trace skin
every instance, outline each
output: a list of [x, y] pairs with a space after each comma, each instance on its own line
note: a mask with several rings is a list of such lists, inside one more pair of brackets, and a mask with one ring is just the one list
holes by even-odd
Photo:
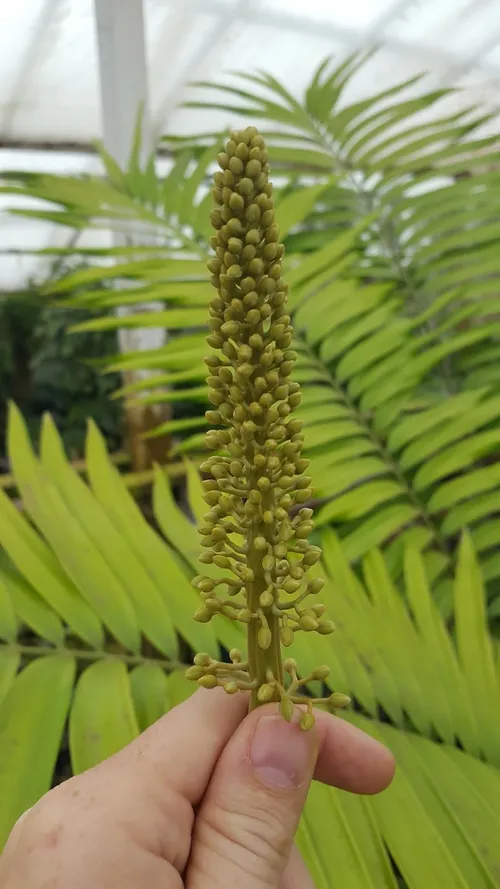
[[210, 691], [202, 690], [162, 718], [126, 748], [93, 769], [71, 779], [48, 793], [16, 823], [0, 860], [0, 886], [7, 889], [179, 889], [315, 889], [293, 840], [312, 778], [357, 794], [376, 794], [388, 786], [394, 774], [394, 761], [388, 750], [350, 724], [318, 710], [315, 729], [302, 733], [295, 719], [291, 725], [281, 720], [273, 703], [246, 714], [247, 702], [243, 693], [230, 698], [220, 689]]

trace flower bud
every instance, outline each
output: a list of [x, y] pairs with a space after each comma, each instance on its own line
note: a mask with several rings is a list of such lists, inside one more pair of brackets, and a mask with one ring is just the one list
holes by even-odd
[[325, 582], [323, 578], [315, 578], [310, 581], [307, 587], [307, 593], [313, 595], [317, 594], [323, 590]]
[[206, 653], [197, 653], [194, 658], [194, 664], [198, 666], [206, 667], [210, 665], [211, 661], [210, 655]]
[[319, 620], [318, 631], [321, 635], [329, 635], [335, 631], [335, 627], [334, 623], [330, 620]]
[[257, 697], [260, 703], [265, 703], [271, 701], [275, 693], [275, 686], [271, 683], [265, 683], [258, 688]]
[[283, 718], [288, 722], [292, 721], [294, 713], [294, 706], [292, 702], [289, 697], [285, 695], [281, 699], [279, 707], [280, 713]]
[[312, 712], [306, 712], [301, 717], [299, 725], [301, 730], [306, 731], [311, 730], [314, 726], [315, 722], [315, 718]]
[[304, 615], [299, 618], [299, 626], [301, 630], [308, 631], [313, 631], [317, 629], [319, 625], [316, 619], [309, 615]]
[[286, 647], [288, 647], [293, 644], [294, 640], [294, 633], [292, 629], [288, 626], [283, 626], [280, 631], [280, 636], [282, 644]]
[[199, 685], [206, 689], [211, 689], [215, 688], [218, 684], [217, 678], [213, 674], [209, 674], [201, 677], [198, 681]]
[[200, 679], [204, 674], [204, 669], [200, 666], [191, 666], [185, 671], [185, 675], [186, 679], [190, 680], [194, 680], [196, 681]]
[[351, 702], [350, 697], [344, 694], [336, 692], [332, 694], [328, 700], [329, 705], [333, 708], [344, 708], [348, 706]]
[[264, 626], [259, 630], [257, 639], [259, 647], [263, 650], [267, 650], [271, 645], [272, 637], [271, 632], [268, 626]]
[[329, 676], [331, 672], [329, 666], [321, 666], [314, 669], [311, 675], [314, 680], [325, 681]]
[[259, 605], [263, 608], [267, 608], [271, 607], [274, 603], [274, 596], [270, 590], [266, 590], [260, 595], [259, 600]]

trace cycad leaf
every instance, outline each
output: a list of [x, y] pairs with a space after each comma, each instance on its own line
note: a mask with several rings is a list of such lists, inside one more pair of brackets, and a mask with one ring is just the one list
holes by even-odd
[[51, 656], [40, 658], [25, 668], [18, 676], [0, 706], [0, 760], [2, 764], [0, 775], [0, 848], [4, 845], [6, 839], [16, 820], [46, 792], [50, 789], [53, 772], [56, 762], [71, 695], [75, 672], [75, 662], [69, 657]]
[[106, 590], [108, 609], [114, 604], [118, 613], [112, 615], [115, 626], [124, 601], [127, 605], [134, 624], [137, 620], [141, 630], [163, 654], [176, 656], [177, 642], [174, 629], [161, 595], [152, 581], [149, 573], [114, 523], [108, 516], [90, 490], [68, 463], [64, 454], [62, 443], [51, 420], [46, 416], [42, 428], [42, 465], [57, 488], [67, 508], [78, 517], [78, 523], [89, 542], [87, 559], [95, 565], [95, 576], [103, 577], [101, 588]]
[[58, 615], [12, 565], [2, 558], [0, 562], [0, 581], [5, 587], [10, 597], [15, 613], [19, 620], [43, 639], [57, 646], [61, 646], [64, 641], [64, 630], [62, 622]]
[[134, 708], [129, 677], [125, 664], [117, 660], [104, 660], [91, 665], [84, 671], [78, 682], [70, 715], [69, 730], [70, 753], [73, 772], [77, 774], [91, 768], [124, 747], [140, 733]]
[[347, 558], [353, 561], [359, 558], [363, 554], [385, 542], [388, 538], [406, 526], [419, 513], [413, 505], [402, 503], [385, 507], [366, 520], [360, 527], [346, 536], [343, 542], [343, 549]]
[[[166, 618], [196, 650], [200, 649], [207, 650], [212, 656], [217, 657], [218, 649], [212, 626], [201, 626], [191, 617], [201, 601], [173, 557], [170, 549], [146, 521], [139, 508], [126, 489], [123, 481], [116, 469], [111, 465], [103, 438], [92, 421], [88, 429], [86, 449], [89, 478], [94, 494], [108, 514], [116, 529], [120, 531], [130, 550], [143, 565], [157, 589], [171, 618]], [[171, 519], [172, 527], [181, 528], [183, 520], [190, 529], [189, 522], [174, 505]], [[163, 606], [157, 613], [164, 615], [165, 611]], [[158, 477], [162, 474], [158, 468]]]
[[[12, 408], [9, 419], [8, 442], [14, 470], [26, 509], [49, 542], [64, 569], [103, 621], [122, 643], [131, 650], [139, 651], [140, 636], [134, 611], [118, 580], [94, 545], [87, 528], [81, 523], [72, 501], [67, 502], [56, 485], [43, 470], [32, 451], [25, 426], [18, 412]], [[66, 479], [62, 484], [67, 494]], [[82, 484], [81, 480], [76, 478], [77, 483]], [[75, 508], [80, 511], [78, 503]]]
[[0, 639], [10, 643], [15, 642], [18, 629], [16, 615], [8, 589], [0, 571]]
[[97, 648], [101, 647], [103, 642], [102, 628], [99, 619], [80, 596], [76, 588], [64, 572], [54, 554], [20, 513], [4, 493], [0, 490], [0, 542], [12, 560], [45, 601], [71, 626], [72, 630], [88, 643]]
[[168, 708], [168, 680], [164, 670], [160, 665], [151, 662], [137, 666], [130, 674], [130, 684], [139, 730], [144, 731], [164, 714]]
[[[414, 617], [425, 644], [426, 656], [422, 663], [421, 681], [424, 700], [429, 713], [441, 737], [452, 741], [455, 735], [459, 738], [464, 748], [474, 755], [479, 754], [479, 734], [477, 722], [474, 716], [470, 698], [464, 676], [459, 666], [455, 650], [436, 606], [432, 599], [421, 555], [415, 548], [407, 547], [404, 558], [405, 578], [405, 588]], [[436, 676], [440, 676], [440, 683], [436, 682]]]
[[[420, 798], [419, 791], [415, 789], [405, 768], [398, 768], [390, 789], [370, 799], [370, 806], [375, 813], [391, 855], [405, 880], [410, 886], [440, 889], [470, 889], [456, 861], [453, 849], [447, 846], [446, 838], [440, 833], [435, 821], [437, 804], [426, 805], [426, 799]], [[382, 726], [358, 717], [348, 717], [365, 731], [392, 746], [393, 737], [397, 740], [403, 737], [401, 733], [382, 730]], [[411, 823], [411, 833], [407, 828]], [[405, 812], [405, 819], [400, 815]]]
[[[456, 837], [452, 847], [455, 852], [463, 874], [468, 879], [468, 885], [492, 889], [498, 885], [497, 878], [500, 861], [497, 839], [500, 828], [500, 820], [497, 812], [491, 809], [473, 783], [460, 767], [455, 759], [449, 756], [449, 748], [440, 745], [427, 743], [422, 739], [412, 736], [406, 748], [406, 754], [410, 753], [412, 765], [422, 768], [423, 784], [427, 779], [446, 812], [451, 814], [451, 820], [456, 830]], [[451, 842], [443, 830], [450, 847]], [[494, 775], [494, 770], [490, 767], [490, 772]]]
[[500, 740], [498, 732], [498, 714], [500, 710], [500, 688], [495, 666], [492, 645], [487, 632], [483, 582], [469, 535], [464, 533], [460, 546], [455, 586], [455, 615], [458, 652], [465, 676], [471, 701], [479, 726], [482, 749], [491, 761], [500, 765]]
[[312, 210], [316, 202], [325, 191], [334, 184], [335, 179], [330, 179], [322, 183], [307, 187], [302, 187], [289, 193], [277, 203], [276, 210], [276, 221], [279, 227], [281, 238], [285, 238], [292, 229], [298, 224], [303, 223], [306, 218]]
[[0, 708], [3, 701], [10, 689], [14, 681], [17, 674], [20, 662], [20, 652], [0, 647]]
[[203, 491], [199, 474], [191, 460], [185, 460], [184, 463], [186, 471], [188, 498], [192, 514], [197, 524], [201, 523], [203, 517], [207, 511], [207, 506], [203, 497]]
[[170, 709], [182, 703], [190, 697], [197, 689], [196, 683], [185, 678], [184, 671], [175, 670], [167, 678], [167, 704]]
[[[349, 810], [349, 818], [342, 804], [341, 792], [314, 782], [310, 790], [304, 814], [304, 818], [317, 860], [316, 865], [322, 875], [326, 885], [333, 888], [348, 885], [354, 889], [376, 889], [380, 886], [390, 886], [394, 884], [380, 880], [380, 873], [372, 877], [370, 865], [365, 857], [365, 850], [362, 845], [361, 839], [356, 833], [356, 817], [352, 818], [353, 813]], [[332, 857], [330, 846], [332, 836], [337, 837], [336, 853]]]

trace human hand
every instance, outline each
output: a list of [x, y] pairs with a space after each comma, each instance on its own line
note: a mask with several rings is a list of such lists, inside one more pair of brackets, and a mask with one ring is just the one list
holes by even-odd
[[16, 823], [0, 860], [0, 887], [8, 889], [160, 889], [313, 889], [313, 882], [292, 842], [313, 775], [318, 780], [355, 793], [374, 794], [390, 784], [395, 766], [391, 755], [383, 746], [343, 720], [317, 710], [315, 728], [306, 732], [278, 717], [276, 705], [264, 705], [246, 716], [247, 701], [242, 694], [230, 698], [221, 690], [201, 691], [166, 715], [122, 751], [91, 770], [73, 778], [48, 793]]

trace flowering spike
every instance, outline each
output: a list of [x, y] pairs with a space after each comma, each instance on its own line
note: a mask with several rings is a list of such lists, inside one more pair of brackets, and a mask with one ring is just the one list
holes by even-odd
[[[311, 480], [304, 474], [309, 462], [301, 456], [303, 421], [290, 416], [301, 400], [300, 387], [291, 377], [297, 355], [291, 348], [293, 332], [287, 308], [287, 287], [282, 276], [284, 249], [275, 220], [267, 150], [264, 141], [253, 126], [234, 133], [217, 159], [221, 170], [214, 175], [212, 223], [215, 232], [210, 242], [215, 254], [207, 264], [217, 295], [210, 303], [208, 345], [217, 352], [206, 357], [208, 396], [213, 407], [205, 413], [209, 424], [219, 428], [207, 431], [207, 448], [220, 453], [204, 462], [204, 498], [209, 508], [200, 529], [204, 549], [199, 561], [216, 565], [225, 573], [217, 582], [200, 574], [193, 581], [204, 601], [194, 618], [205, 623], [218, 613], [248, 625], [248, 662], [243, 664], [241, 652], [233, 650], [228, 664], [198, 654], [186, 675], [206, 688], [222, 685], [229, 694], [238, 689], [251, 690], [251, 709], [268, 701], [279, 702], [281, 715], [291, 721], [295, 703], [308, 703], [308, 711], [299, 724], [304, 731], [313, 726], [312, 699], [294, 694], [304, 682], [327, 678], [328, 668], [322, 666], [301, 683], [292, 658], [282, 663], [281, 645], [292, 645], [296, 631], [331, 633], [334, 628], [330, 620], [323, 619], [324, 605], [302, 608], [304, 598], [320, 593], [324, 582], [317, 578], [308, 583], [304, 575], [321, 557], [321, 550], [306, 541], [313, 528], [312, 511], [304, 505], [312, 498]], [[337, 693], [326, 700], [337, 706], [347, 698]], [[228, 593], [219, 597], [216, 586], [228, 586]], [[238, 602], [226, 597], [238, 595]]]

